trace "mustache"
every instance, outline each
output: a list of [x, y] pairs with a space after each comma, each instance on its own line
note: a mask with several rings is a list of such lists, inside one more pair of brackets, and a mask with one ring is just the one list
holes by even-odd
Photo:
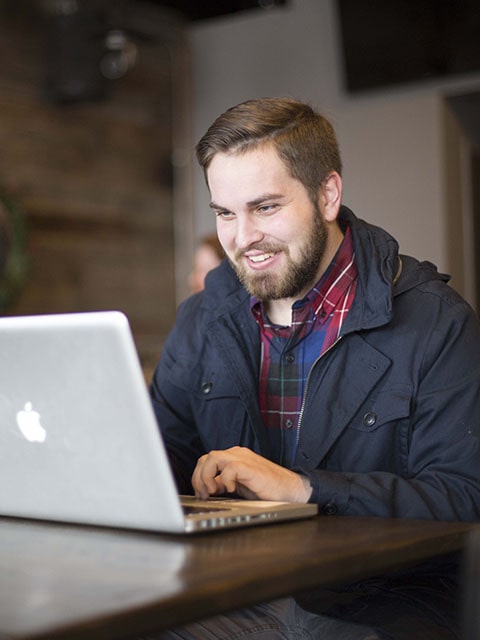
[[235, 260], [238, 260], [244, 257], [248, 252], [255, 251], [263, 253], [277, 253], [281, 251], [288, 252], [288, 247], [285, 245], [277, 243], [264, 243], [254, 243], [245, 249], [237, 250], [234, 255]]

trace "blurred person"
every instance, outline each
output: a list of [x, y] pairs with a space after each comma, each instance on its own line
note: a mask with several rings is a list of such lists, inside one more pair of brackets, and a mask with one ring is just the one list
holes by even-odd
[[217, 267], [225, 256], [221, 245], [215, 232], [214, 234], [203, 237], [199, 243], [194, 253], [193, 263], [193, 267], [189, 277], [189, 284], [191, 293], [195, 293], [203, 290], [206, 276], [208, 272]]

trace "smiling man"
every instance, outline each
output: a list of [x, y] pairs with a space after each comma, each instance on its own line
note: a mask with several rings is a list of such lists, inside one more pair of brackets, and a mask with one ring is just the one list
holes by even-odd
[[[180, 490], [204, 497], [232, 492], [250, 498], [316, 503], [323, 514], [476, 521], [480, 514], [480, 326], [477, 316], [432, 264], [400, 254], [397, 242], [385, 231], [361, 220], [342, 204], [342, 168], [336, 137], [329, 122], [309, 106], [293, 99], [273, 98], [245, 102], [220, 115], [197, 145], [197, 154], [208, 184], [219, 239], [228, 258], [207, 277], [205, 290], [182, 303], [176, 323], [166, 343], [151, 387], [152, 399]], [[324, 640], [431, 639], [456, 637], [457, 558], [449, 557], [413, 569], [332, 590], [267, 603], [161, 636], [174, 638], [234, 638], [238, 632], [252, 638], [320, 638]]]
[[213, 199], [210, 206], [216, 212], [218, 237], [241, 282], [250, 294], [263, 301], [269, 318], [279, 324], [289, 325], [291, 320], [291, 305], [306, 294], [326, 269], [339, 247], [343, 237], [336, 221], [341, 195], [341, 178], [335, 170], [326, 175], [317, 195], [312, 202], [303, 184], [292, 176], [273, 146], [265, 144], [252, 151], [239, 154], [218, 153], [212, 160], [208, 169], [208, 182]]

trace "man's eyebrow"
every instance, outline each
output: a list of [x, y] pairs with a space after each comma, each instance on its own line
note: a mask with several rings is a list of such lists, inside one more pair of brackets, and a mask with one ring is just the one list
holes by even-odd
[[269, 193], [265, 193], [250, 201], [246, 203], [248, 207], [254, 207], [259, 205], [266, 201], [271, 200], [275, 200], [282, 199], [284, 196], [281, 194]]
[[[276, 200], [281, 199], [285, 196], [283, 194], [265, 193], [250, 201], [246, 203], [247, 207], [251, 208], [259, 205], [266, 201], [271, 200]], [[218, 204], [211, 200], [210, 205], [209, 205], [211, 209], [222, 210], [226, 210], [227, 208], [222, 206]]]

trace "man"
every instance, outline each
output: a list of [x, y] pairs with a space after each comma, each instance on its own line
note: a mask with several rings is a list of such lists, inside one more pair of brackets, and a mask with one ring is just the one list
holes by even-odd
[[[357, 218], [342, 202], [341, 161], [332, 125], [308, 106], [292, 99], [260, 99], [241, 104], [220, 115], [197, 145], [197, 155], [207, 180], [219, 238], [228, 259], [207, 276], [205, 291], [189, 298], [179, 309], [177, 322], [166, 343], [152, 385], [153, 402], [181, 492], [194, 491], [200, 498], [229, 492], [252, 498], [318, 503], [320, 513], [475, 521], [480, 515], [480, 328], [477, 316], [430, 263], [399, 254], [397, 243], [388, 233]], [[391, 638], [454, 638], [456, 559], [450, 557], [406, 571], [298, 599], [288, 598], [188, 627], [166, 636], [188, 638], [234, 638], [237, 631], [253, 638], [321, 638], [325, 640]]]

